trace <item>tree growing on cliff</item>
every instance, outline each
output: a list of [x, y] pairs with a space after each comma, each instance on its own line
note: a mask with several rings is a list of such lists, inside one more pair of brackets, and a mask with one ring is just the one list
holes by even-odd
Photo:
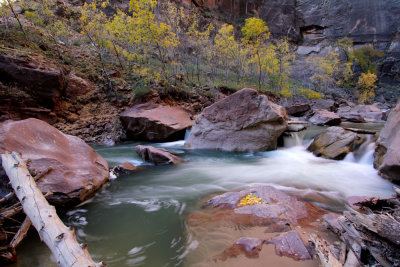
[[266, 45], [266, 41], [269, 39], [270, 35], [269, 29], [266, 25], [264, 21], [258, 18], [253, 17], [245, 20], [245, 24], [242, 29], [242, 41], [248, 49], [250, 54], [249, 63], [257, 65], [258, 73], [258, 89], [261, 89], [262, 78], [263, 76], [263, 66], [266, 61], [265, 57], [268, 56], [268, 53]]

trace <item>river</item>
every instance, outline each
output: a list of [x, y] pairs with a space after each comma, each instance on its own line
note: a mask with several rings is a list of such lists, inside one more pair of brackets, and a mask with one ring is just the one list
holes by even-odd
[[[110, 165], [116, 165], [127, 161], [142, 166], [140, 170], [130, 175], [121, 176], [107, 184], [95, 197], [73, 209], [62, 217], [66, 224], [74, 226], [79, 241], [88, 243], [88, 249], [95, 260], [103, 260], [110, 266], [187, 266], [192, 265], [191, 259], [201, 259], [201, 241], [188, 234], [185, 221], [188, 215], [202, 208], [200, 203], [211, 195], [222, 192], [243, 189], [253, 185], [271, 185], [326, 209], [339, 212], [345, 209], [346, 198], [353, 195], [389, 197], [393, 194], [391, 183], [379, 177], [372, 165], [374, 143], [363, 145], [359, 153], [350, 154], [344, 161], [335, 161], [318, 158], [306, 151], [306, 146], [316, 134], [322, 131], [323, 127], [311, 127], [304, 131], [285, 138], [284, 142], [285, 146], [275, 151], [254, 153], [234, 153], [204, 150], [192, 150], [184, 147], [184, 141], [152, 144], [180, 154], [186, 161], [178, 166], [154, 166], [144, 162], [135, 154], [134, 147], [140, 143], [128, 142], [109, 147], [95, 146], [96, 151], [108, 160]], [[11, 266], [56, 266], [46, 246], [40, 243], [34, 232], [23, 243], [18, 250], [19, 262]], [[380, 128], [381, 125], [369, 125], [362, 128]]]

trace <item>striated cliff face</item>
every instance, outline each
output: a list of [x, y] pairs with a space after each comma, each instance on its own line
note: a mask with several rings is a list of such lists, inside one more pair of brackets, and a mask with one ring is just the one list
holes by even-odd
[[385, 42], [390, 42], [394, 33], [400, 29], [400, 0], [290, 0], [191, 0], [195, 5], [207, 7], [231, 18], [237, 18], [250, 16], [256, 12], [261, 18], [265, 20], [270, 28], [271, 33], [276, 37], [288, 35], [293, 39], [305, 44], [326, 39], [332, 41], [347, 36], [357, 43]]

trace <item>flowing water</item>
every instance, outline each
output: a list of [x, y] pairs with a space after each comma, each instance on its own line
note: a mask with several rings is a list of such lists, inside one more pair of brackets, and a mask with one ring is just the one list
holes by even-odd
[[[201, 209], [201, 201], [213, 194], [227, 191], [243, 189], [253, 185], [272, 185], [324, 208], [334, 211], [342, 211], [345, 207], [346, 197], [357, 195], [387, 197], [392, 195], [391, 183], [380, 178], [372, 166], [374, 143], [370, 142], [361, 147], [359, 153], [350, 154], [344, 161], [333, 161], [315, 157], [304, 148], [323, 127], [311, 127], [304, 131], [285, 138], [285, 147], [270, 152], [250, 153], [233, 153], [205, 150], [191, 150], [184, 147], [184, 141], [152, 144], [180, 154], [186, 162], [176, 166], [154, 166], [144, 162], [136, 155], [134, 148], [138, 143], [125, 143], [110, 147], [96, 147], [95, 149], [113, 166], [127, 161], [137, 165], [142, 165], [142, 169], [130, 175], [121, 176], [109, 183], [91, 200], [68, 212], [63, 219], [68, 224], [74, 226], [79, 241], [88, 243], [90, 252], [96, 260], [103, 260], [110, 266], [186, 266], [191, 265], [189, 258], [198, 258], [200, 242], [187, 233], [185, 221], [189, 214]], [[35, 235], [31, 235], [18, 250], [19, 262], [13, 266], [55, 266], [50, 254], [45, 246], [39, 242]]]

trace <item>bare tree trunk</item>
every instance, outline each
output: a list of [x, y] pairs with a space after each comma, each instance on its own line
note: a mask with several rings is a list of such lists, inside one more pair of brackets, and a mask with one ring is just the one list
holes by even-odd
[[15, 13], [14, 9], [10, 0], [7, 0], [8, 3], [11, 10], [13, 14], [13, 15], [17, 21], [22, 32], [27, 43], [26, 42], [26, 46], [29, 41], [27, 37], [27, 35], [19, 19], [17, 14]]
[[96, 267], [105, 266], [105, 263], [95, 263], [88, 252], [85, 244], [78, 243], [73, 229], [65, 226], [58, 216], [54, 207], [49, 204], [38, 187], [29, 172], [26, 163], [17, 152], [12, 152], [11, 154], [7, 153], [2, 155], [2, 161], [3, 167], [9, 178], [12, 187], [23, 206], [24, 211], [38, 232], [41, 238], [51, 250], [53, 255], [56, 259], [58, 265], [64, 267], [82, 267], [80, 266]]

